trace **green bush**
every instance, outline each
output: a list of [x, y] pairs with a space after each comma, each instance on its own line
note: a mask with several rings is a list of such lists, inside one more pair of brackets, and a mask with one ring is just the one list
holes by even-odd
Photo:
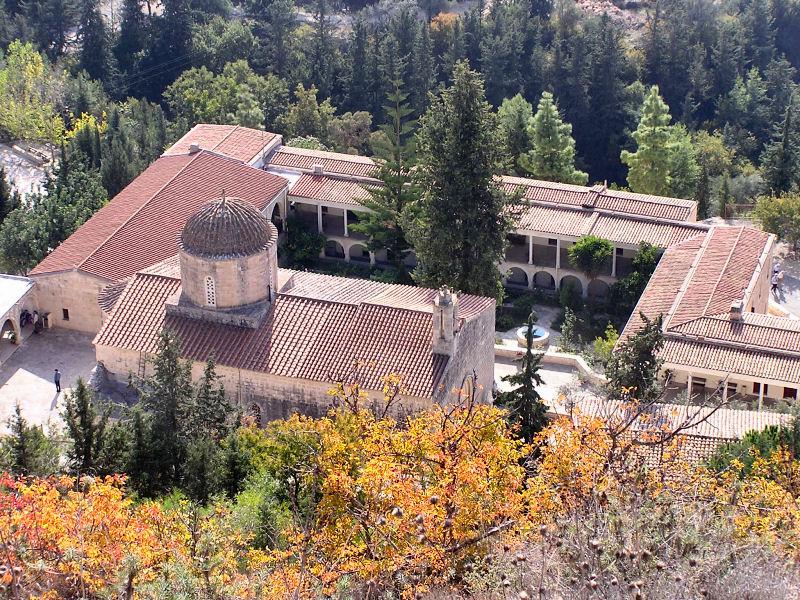
[[583, 297], [575, 285], [571, 282], [567, 282], [561, 289], [559, 292], [559, 303], [562, 308], [569, 308], [576, 312], [582, 310], [583, 306]]
[[507, 331], [514, 327], [516, 323], [515, 319], [511, 315], [504, 311], [498, 310], [496, 314], [495, 327], [495, 331]]
[[289, 266], [307, 268], [317, 261], [325, 243], [325, 237], [314, 230], [298, 217], [292, 213], [286, 220], [286, 241], [284, 248]]

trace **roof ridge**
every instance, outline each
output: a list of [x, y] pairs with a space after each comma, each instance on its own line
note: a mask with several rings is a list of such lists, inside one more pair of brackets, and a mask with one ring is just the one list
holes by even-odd
[[684, 297], [698, 265], [703, 256], [712, 236], [715, 228], [713, 227], [706, 232], [702, 243], [696, 254], [679, 290], [672, 304], [666, 314], [662, 326], [662, 331], [666, 332], [668, 328], [675, 311]]
[[[157, 196], [194, 162], [204, 152], [202, 151], [192, 157], [155, 192], [149, 195], [146, 201], [143, 203], [132, 213], [109, 235], [89, 253], [76, 265], [75, 269], [80, 270], [83, 265], [103, 247], [124, 227], [130, 222]], [[152, 163], [153, 164], [163, 158], [171, 158], [166, 156], [161, 156]], [[138, 177], [133, 180], [129, 183], [135, 182]], [[109, 201], [113, 202], [113, 198]]]
[[240, 125], [235, 125], [220, 141], [215, 144], [213, 149], [211, 150], [215, 150], [230, 137], [233, 133], [235, 131], [239, 128], [240, 128]]
[[[721, 281], [724, 274], [725, 274], [733, 256], [735, 249], [742, 237], [744, 227], [740, 225], [739, 231], [734, 242], [731, 246], [728, 252], [728, 255], [723, 266], [719, 271], [719, 273], [710, 294], [704, 307], [702, 314], [705, 315], [709, 308], [710, 304]], [[712, 237], [717, 229], [712, 230]]]

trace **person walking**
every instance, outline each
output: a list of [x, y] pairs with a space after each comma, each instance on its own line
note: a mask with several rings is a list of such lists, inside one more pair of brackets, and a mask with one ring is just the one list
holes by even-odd
[[771, 280], [771, 291], [772, 291], [774, 295], [777, 291], [779, 281], [778, 274], [777, 272], [773, 272], [773, 274]]
[[54, 381], [56, 388], [57, 393], [61, 393], [61, 374], [59, 370], [55, 368], [54, 375]]

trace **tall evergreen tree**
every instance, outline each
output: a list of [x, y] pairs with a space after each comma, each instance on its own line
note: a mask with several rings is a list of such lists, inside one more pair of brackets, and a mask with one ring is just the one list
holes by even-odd
[[78, 57], [78, 68], [86, 71], [91, 79], [99, 80], [108, 88], [112, 86], [116, 73], [116, 68], [112, 51], [110, 33], [100, 10], [99, 0], [82, 0], [77, 33], [80, 46], [80, 51]]
[[761, 157], [762, 169], [765, 182], [773, 195], [778, 195], [783, 192], [787, 192], [800, 183], [800, 153], [797, 148], [800, 141], [800, 136], [796, 134], [792, 122], [792, 118], [795, 111], [794, 105], [792, 103], [787, 107], [783, 126], [777, 130], [773, 142], [766, 147]]
[[234, 424], [232, 419], [234, 410], [227, 398], [221, 378], [216, 372], [215, 360], [212, 356], [207, 360], [202, 377], [198, 383], [194, 398], [193, 404], [190, 410], [188, 427], [190, 428], [189, 435], [196, 438], [205, 438], [218, 442], [228, 435], [230, 428]]
[[575, 169], [575, 142], [571, 135], [573, 127], [562, 120], [551, 93], [543, 92], [535, 115], [532, 120], [530, 135], [533, 146], [532, 150], [521, 158], [520, 163], [523, 168], [537, 178], [552, 181], [582, 185], [586, 183], [588, 178], [587, 173]]
[[367, 55], [369, 39], [367, 24], [363, 17], [358, 17], [353, 24], [347, 56], [347, 85], [345, 106], [349, 111], [357, 110], [370, 106], [365, 85], [367, 78], [367, 70], [368, 66]]
[[52, 439], [48, 438], [41, 426], [30, 425], [22, 415], [19, 404], [16, 404], [14, 412], [8, 422], [10, 432], [8, 436], [0, 437], [0, 471], [8, 471], [16, 475], [35, 477], [43, 477], [52, 475], [57, 472], [59, 455], [58, 450]]
[[0, 165], [0, 226], [9, 213], [21, 205], [21, 196], [14, 188], [10, 182], [4, 165]]
[[410, 101], [417, 115], [421, 115], [428, 108], [428, 95], [435, 85], [436, 77], [434, 59], [432, 53], [432, 46], [429, 26], [423, 23], [414, 41], [411, 65], [412, 73], [409, 85]]
[[531, 134], [531, 123], [533, 119], [533, 110], [531, 104], [526, 101], [520, 93], [512, 98], [505, 98], [498, 110], [498, 115], [500, 134], [508, 155], [508, 160], [513, 172], [517, 173], [521, 171], [519, 164], [519, 159], [533, 148], [533, 142]]
[[707, 165], [705, 161], [701, 161], [700, 166], [700, 173], [695, 193], [694, 199], [697, 203], [697, 217], [699, 221], [709, 217], [710, 195], [710, 180]]
[[418, 195], [412, 181], [413, 147], [410, 137], [417, 123], [409, 117], [413, 111], [407, 104], [408, 93], [404, 92], [400, 80], [394, 82], [394, 91], [387, 96], [388, 104], [384, 107], [391, 120], [379, 128], [386, 136], [390, 145], [382, 153], [382, 160], [375, 176], [382, 182], [381, 186], [371, 186], [366, 189], [371, 197], [363, 202], [370, 212], [364, 213], [359, 222], [349, 226], [354, 231], [368, 235], [368, 247], [373, 251], [385, 249], [398, 275], [398, 279], [404, 282], [409, 279], [404, 261], [412, 248], [406, 236], [405, 227], [409, 208]]
[[505, 237], [510, 225], [505, 210], [507, 199], [493, 178], [503, 170], [500, 144], [498, 139], [496, 117], [485, 99], [482, 79], [464, 62], [458, 62], [453, 74], [453, 85], [442, 92], [422, 118], [418, 139], [419, 179], [422, 194], [417, 215], [410, 232], [419, 262], [415, 276], [424, 285], [436, 287], [446, 284], [464, 292], [501, 298], [503, 291], [497, 266], [503, 257]]
[[652, 402], [657, 399], [662, 390], [660, 372], [664, 360], [657, 357], [664, 343], [661, 316], [651, 320], [641, 313], [642, 325], [635, 333], [621, 342], [606, 366], [607, 390], [611, 398], [632, 398], [644, 403]]
[[509, 411], [509, 421], [519, 427], [519, 436], [527, 443], [532, 443], [535, 437], [547, 424], [547, 408], [536, 388], [545, 383], [539, 371], [544, 353], [533, 351], [533, 333], [536, 320], [532, 313], [527, 320], [526, 341], [526, 353], [520, 360], [520, 368], [518, 372], [504, 377], [503, 381], [515, 386], [510, 390], [499, 394], [495, 403]]
[[317, 86], [323, 98], [329, 98], [333, 91], [337, 55], [338, 51], [334, 43], [333, 30], [330, 19], [328, 0], [315, 0], [313, 33], [309, 57], [309, 84]]
[[[142, 0], [123, 0], [122, 11], [119, 28], [119, 32], [114, 45], [113, 52], [120, 72], [129, 76], [134, 72], [138, 56], [144, 48], [147, 40], [147, 29], [149, 21], [142, 11]], [[128, 91], [124, 85], [121, 89], [117, 90], [121, 97]]]
[[149, 417], [149, 450], [151, 454], [153, 485], [156, 490], [166, 491], [179, 482], [186, 449], [185, 426], [189, 409], [192, 405], [193, 391], [191, 380], [191, 365], [180, 358], [180, 344], [178, 338], [171, 332], [165, 330], [160, 333], [157, 353], [153, 361], [153, 375], [143, 382], [141, 392], [141, 402]]
[[106, 429], [110, 412], [110, 405], [100, 411], [96, 408], [93, 393], [82, 379], [78, 379], [75, 388], [66, 395], [65, 405], [62, 415], [70, 442], [67, 452], [70, 463], [70, 470], [78, 474], [94, 473], [105, 442]]
[[628, 180], [629, 185], [633, 192], [666, 196], [670, 191], [670, 162], [671, 158], [670, 141], [671, 133], [669, 108], [661, 98], [657, 86], [653, 86], [645, 99], [639, 126], [632, 135], [637, 143], [636, 152], [622, 151], [622, 161], [629, 167]]
[[[103, 183], [109, 198], [113, 198], [129, 183], [134, 179], [139, 172], [139, 161], [133, 144], [128, 137], [119, 111], [115, 108], [111, 115], [106, 133], [102, 164], [100, 171]], [[144, 128], [144, 123], [139, 126]]]

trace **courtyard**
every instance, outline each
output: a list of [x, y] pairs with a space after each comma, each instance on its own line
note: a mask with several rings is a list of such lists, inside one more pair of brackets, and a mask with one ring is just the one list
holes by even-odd
[[[24, 418], [32, 424], [42, 425], [58, 421], [64, 394], [74, 386], [79, 377], [88, 381], [96, 363], [94, 349], [91, 343], [93, 336], [61, 329], [50, 329], [42, 333], [30, 335], [0, 367], [0, 434], [8, 433], [8, 422], [18, 402]], [[62, 373], [62, 393], [57, 395], [53, 381], [54, 368]]]

